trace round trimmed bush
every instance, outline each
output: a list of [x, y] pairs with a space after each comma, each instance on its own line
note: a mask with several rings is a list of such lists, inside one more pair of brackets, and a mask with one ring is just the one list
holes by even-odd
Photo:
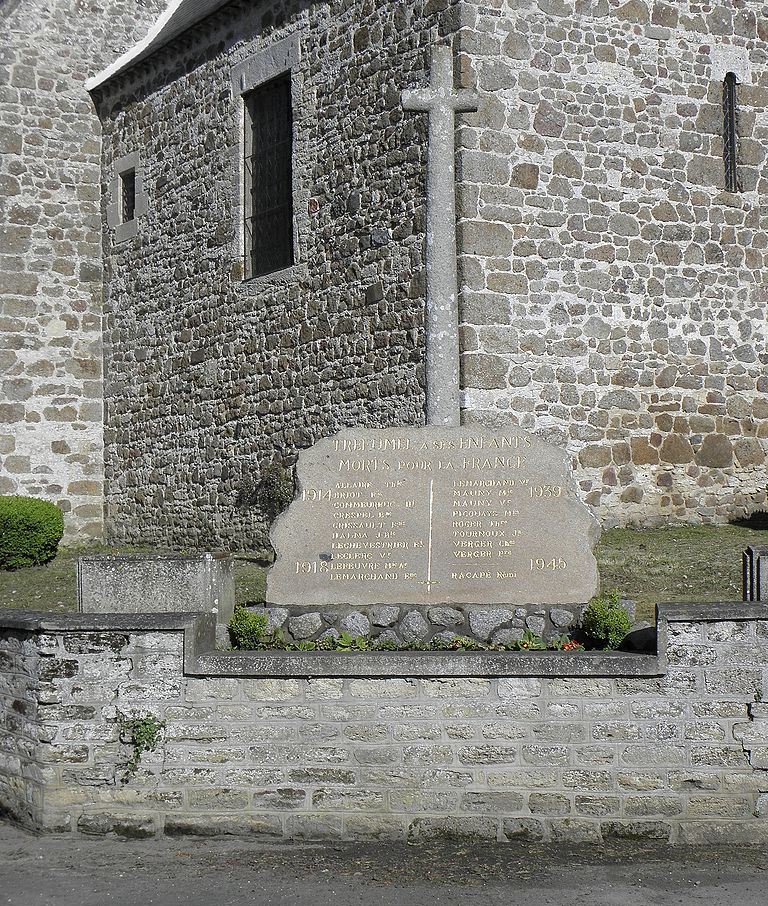
[[630, 620], [626, 608], [621, 604], [617, 593], [613, 593], [605, 597], [597, 597], [590, 602], [582, 617], [581, 626], [585, 633], [608, 649], [617, 649], [631, 628]]
[[63, 535], [64, 524], [62, 511], [52, 503], [34, 498], [18, 496], [0, 496], [0, 569], [11, 570], [46, 563], [55, 557], [58, 545]]

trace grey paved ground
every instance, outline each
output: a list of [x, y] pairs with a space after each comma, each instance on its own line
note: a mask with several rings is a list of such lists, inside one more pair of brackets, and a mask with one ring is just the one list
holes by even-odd
[[565, 850], [552, 847], [446, 843], [314, 846], [255, 845], [236, 840], [200, 840], [196, 839], [133, 841], [60, 836], [37, 838], [0, 823], [0, 903], [21, 906], [232, 906], [242, 904], [301, 906], [468, 906], [567, 906], [671, 906], [676, 903], [703, 906], [765, 906], [768, 902], [768, 852], [757, 850], [694, 849], [678, 850], [638, 845]]

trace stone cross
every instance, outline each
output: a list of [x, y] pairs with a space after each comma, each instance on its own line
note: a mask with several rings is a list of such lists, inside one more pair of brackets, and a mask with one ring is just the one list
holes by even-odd
[[432, 48], [429, 88], [402, 91], [402, 105], [405, 110], [429, 112], [429, 139], [427, 165], [426, 282], [426, 416], [428, 425], [443, 426], [460, 426], [460, 397], [455, 180], [455, 113], [477, 111], [479, 100], [476, 92], [464, 89], [456, 89], [454, 83], [453, 51], [451, 46], [437, 45]]

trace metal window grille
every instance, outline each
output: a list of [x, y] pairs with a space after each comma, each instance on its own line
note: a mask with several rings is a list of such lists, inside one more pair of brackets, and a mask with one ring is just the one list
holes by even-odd
[[249, 93], [245, 98], [250, 130], [250, 147], [246, 146], [246, 203], [245, 234], [246, 254], [249, 259], [249, 276], [253, 277], [274, 272], [293, 264], [292, 135], [292, 118], [290, 73], [286, 73]]
[[136, 177], [135, 170], [131, 170], [120, 174], [121, 188], [121, 216], [122, 222], [128, 222], [134, 220], [135, 216], [136, 198]]
[[739, 192], [737, 140], [738, 113], [737, 102], [737, 82], [735, 73], [728, 73], [724, 79], [723, 88], [723, 150], [726, 192]]

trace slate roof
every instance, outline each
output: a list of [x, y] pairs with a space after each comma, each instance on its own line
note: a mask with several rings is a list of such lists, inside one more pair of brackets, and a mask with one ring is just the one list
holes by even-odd
[[119, 73], [151, 55], [157, 50], [212, 13], [226, 4], [230, 0], [169, 0], [167, 7], [153, 25], [146, 36], [109, 66], [86, 82], [85, 87], [90, 91], [105, 83]]

